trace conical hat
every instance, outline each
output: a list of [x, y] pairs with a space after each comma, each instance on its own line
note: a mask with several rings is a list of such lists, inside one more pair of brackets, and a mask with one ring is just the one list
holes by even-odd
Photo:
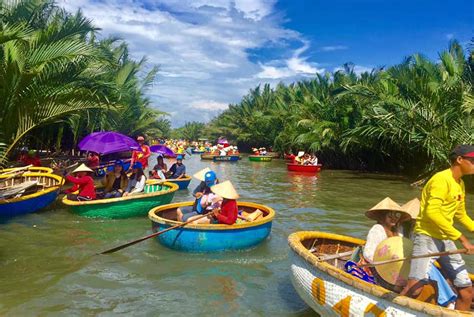
[[212, 192], [224, 198], [229, 199], [237, 199], [241, 196], [238, 194], [230, 181], [225, 181], [223, 182], [215, 185], [211, 187]]
[[402, 214], [400, 221], [401, 222], [409, 220], [411, 216], [408, 212], [401, 208], [401, 206], [388, 197], [387, 197], [381, 201], [365, 213], [366, 216], [371, 219], [378, 220], [381, 212], [391, 211], [395, 211], [403, 213]]
[[81, 164], [80, 166], [75, 169], [75, 170], [71, 172], [73, 173], [80, 172], [93, 172], [93, 170], [92, 170], [84, 164]]
[[[374, 254], [373, 261], [376, 262], [403, 258], [412, 256], [413, 246], [412, 240], [398, 236], [388, 238], [382, 241], [377, 247]], [[393, 285], [402, 286], [406, 285], [410, 269], [410, 260], [404, 260], [406, 261], [401, 261], [375, 266], [375, 269], [380, 277], [387, 282]]]
[[297, 155], [297, 157], [300, 157], [304, 155], [306, 153], [303, 151], [299, 151]]
[[211, 171], [211, 169], [207, 167], [197, 172], [193, 175], [193, 177], [201, 181], [205, 181], [205, 174], [210, 171]]
[[420, 211], [420, 202], [418, 198], [414, 198], [406, 203], [401, 207], [402, 209], [409, 213], [412, 219], [416, 219], [417, 218]]

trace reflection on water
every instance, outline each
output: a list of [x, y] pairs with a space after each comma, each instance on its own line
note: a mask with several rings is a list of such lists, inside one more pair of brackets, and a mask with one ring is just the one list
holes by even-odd
[[[401, 204], [420, 194], [419, 189], [410, 187], [402, 178], [384, 175], [324, 170], [317, 175], [288, 172], [282, 159], [269, 162], [249, 162], [246, 157], [236, 163], [200, 161], [198, 156], [185, 160], [189, 175], [207, 166], [215, 170], [221, 180], [231, 179], [241, 196], [241, 200], [254, 201], [273, 207], [277, 213], [270, 238], [264, 243], [250, 250], [224, 253], [204, 254], [186, 254], [166, 249], [152, 239], [109, 256], [94, 256], [98, 252], [152, 232], [148, 218], [112, 220], [87, 219], [72, 214], [58, 203], [48, 211], [19, 218], [0, 226], [0, 262], [2, 269], [0, 273], [0, 314], [13, 316], [36, 315], [99, 315], [122, 314], [145, 315], [245, 315], [312, 316], [313, 312], [300, 300], [293, 288], [288, 274], [289, 270], [287, 236], [296, 230], [320, 230], [364, 238], [372, 222], [364, 217], [364, 211], [388, 195]], [[190, 200], [190, 191], [199, 183], [193, 179], [189, 190], [177, 192], [175, 201]], [[472, 205], [472, 197], [468, 196], [468, 207]], [[467, 257], [469, 266], [474, 263]]]

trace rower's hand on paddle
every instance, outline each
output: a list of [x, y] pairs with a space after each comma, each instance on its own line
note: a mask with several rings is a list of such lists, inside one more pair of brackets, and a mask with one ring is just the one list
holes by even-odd
[[461, 237], [459, 239], [464, 248], [467, 250], [466, 254], [474, 255], [474, 244], [471, 244], [469, 240], [463, 235], [461, 235]]
[[195, 198], [198, 199], [202, 197], [203, 195], [203, 193], [202, 192], [198, 192], [195, 194]]
[[220, 213], [221, 209], [220, 208], [216, 208], [212, 210], [212, 214], [215, 216], [216, 216]]

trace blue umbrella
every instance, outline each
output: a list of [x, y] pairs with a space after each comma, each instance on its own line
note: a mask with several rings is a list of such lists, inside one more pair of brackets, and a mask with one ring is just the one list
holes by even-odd
[[107, 154], [120, 152], [133, 150], [137, 150], [142, 151], [139, 145], [136, 141], [129, 137], [120, 133], [111, 131], [105, 131], [103, 132], [96, 132], [92, 133], [81, 140], [78, 146], [80, 150], [96, 152], [96, 153], [104, 155]]

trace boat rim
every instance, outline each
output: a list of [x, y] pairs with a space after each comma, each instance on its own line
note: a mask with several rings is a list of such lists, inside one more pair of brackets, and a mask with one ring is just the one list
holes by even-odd
[[286, 165], [302, 166], [315, 167], [315, 166], [318, 167], [322, 167], [322, 164], [310, 165], [305, 165], [294, 163], [286, 163]]
[[[230, 226], [225, 224], [189, 224], [182, 228], [190, 229], [205, 230], [235, 230], [248, 228], [260, 226], [267, 223], [272, 221], [275, 215], [275, 211], [271, 207], [264, 205], [256, 203], [248, 202], [237, 202], [238, 206], [250, 207], [262, 210], [268, 212], [268, 215], [259, 220], [254, 221], [246, 223], [236, 224]], [[182, 222], [171, 220], [158, 216], [157, 213], [166, 210], [180, 207], [191, 206], [194, 204], [194, 200], [189, 202], [183, 202], [168, 204], [156, 207], [150, 210], [148, 214], [148, 217], [152, 222], [172, 226], [177, 225], [182, 223]]]
[[[172, 182], [172, 183], [189, 181], [192, 180], [192, 177], [188, 175], [186, 175], [186, 177], [179, 179], [166, 179], [166, 182]], [[153, 185], [162, 184], [162, 183], [160, 179], [148, 179], [146, 182], [147, 185]], [[164, 185], [164, 182], [163, 183]]]
[[[376, 297], [381, 298], [407, 308], [432, 315], [441, 316], [472, 316], [471, 312], [466, 312], [457, 310], [453, 310], [436, 305], [430, 304], [395, 293], [378, 285], [371, 284], [355, 277], [348, 273], [324, 261], [319, 261], [318, 258], [302, 245], [302, 240], [322, 238], [337, 240], [364, 246], [365, 241], [357, 238], [336, 234], [317, 231], [300, 231], [291, 234], [288, 238], [288, 244], [292, 250], [312, 266], [328, 274], [332, 277], [346, 284]], [[470, 275], [471, 279], [474, 277], [471, 273]]]
[[132, 195], [124, 197], [100, 199], [87, 201], [75, 201], [67, 199], [67, 195], [63, 197], [62, 201], [65, 205], [72, 206], [92, 205], [96, 205], [112, 203], [131, 200], [134, 200], [142, 198], [146, 198], [168, 194], [176, 191], [180, 188], [177, 184], [169, 182], [165, 182], [161, 185], [165, 185], [171, 188], [163, 191], [159, 191], [148, 193], [141, 194], [137, 195]]
[[[49, 177], [59, 181], [59, 184], [43, 190], [40, 190], [34, 193], [16, 198], [0, 200], [0, 205], [23, 201], [42, 196], [58, 190], [59, 187], [64, 183], [64, 179], [57, 175], [48, 173], [40, 172], [30, 172], [22, 174], [22, 177]], [[0, 174], [0, 178], [8, 178], [8, 175], [2, 176]]]
[[[53, 174], [53, 169], [49, 167], [37, 166], [32, 166], [25, 170], [25, 173], [38, 173], [49, 174]], [[22, 167], [18, 167], [16, 168], [10, 168], [2, 169], [0, 172], [1, 173], [6, 173], [16, 170]]]

